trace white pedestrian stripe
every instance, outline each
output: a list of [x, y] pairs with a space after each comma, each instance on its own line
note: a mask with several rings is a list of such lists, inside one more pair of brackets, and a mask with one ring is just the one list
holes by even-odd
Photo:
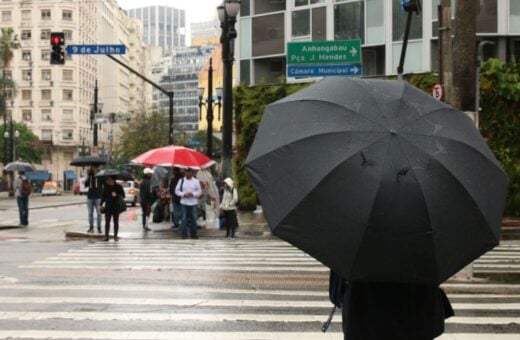
[[[64, 269], [70, 273], [92, 270], [113, 271], [121, 269], [169, 271], [184, 276], [182, 270], [212, 273], [218, 271], [234, 276], [250, 273], [258, 277], [283, 280], [283, 275], [305, 276], [317, 281], [323, 281], [323, 285], [302, 290], [257, 288], [253, 285], [254, 279], [234, 279], [242, 285], [232, 289], [224, 283], [216, 286], [190, 286], [184, 280], [177, 283], [138, 284], [129, 282], [104, 284], [87, 284], [81, 281], [65, 284], [54, 283], [46, 285], [22, 282], [0, 282], [0, 326], [14, 323], [12, 327], [0, 329], [0, 339], [85, 339], [131, 340], [135, 339], [214, 340], [320, 340], [341, 340], [341, 311], [337, 312], [330, 330], [325, 334], [321, 332], [321, 327], [332, 307], [328, 299], [327, 283], [329, 269], [308, 255], [282, 241], [270, 240], [265, 241], [173, 240], [127, 241], [116, 243], [99, 242], [48, 257], [19, 267], [44, 271]], [[447, 333], [436, 340], [515, 340], [520, 338], [520, 288], [514, 284], [453, 283], [449, 282], [442, 287], [458, 293], [449, 294], [456, 316], [446, 320]], [[515, 264], [512, 260], [520, 253], [520, 248], [500, 246], [489, 256], [480, 258], [474, 265], [475, 271], [484, 266]], [[185, 324], [197, 324], [195, 329], [186, 328]], [[508, 329], [507, 334], [498, 334], [500, 329]], [[165, 329], [157, 328], [164, 323]]]

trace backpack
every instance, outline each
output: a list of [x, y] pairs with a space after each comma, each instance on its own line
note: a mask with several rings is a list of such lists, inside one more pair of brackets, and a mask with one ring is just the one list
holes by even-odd
[[21, 195], [24, 196], [29, 196], [32, 192], [32, 186], [30, 182], [27, 178], [23, 178], [22, 181]]

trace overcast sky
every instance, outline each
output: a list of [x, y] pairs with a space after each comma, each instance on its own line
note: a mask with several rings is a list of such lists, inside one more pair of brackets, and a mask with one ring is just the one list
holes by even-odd
[[186, 10], [187, 27], [189, 27], [188, 25], [194, 22], [199, 22], [208, 21], [216, 18], [216, 7], [223, 2], [220, 0], [145, 0], [147, 1], [139, 0], [118, 0], [119, 5], [124, 9], [128, 9], [156, 5], [170, 6]]

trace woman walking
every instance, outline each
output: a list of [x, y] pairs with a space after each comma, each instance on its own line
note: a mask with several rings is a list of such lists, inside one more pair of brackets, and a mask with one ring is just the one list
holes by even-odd
[[125, 195], [123, 189], [120, 185], [116, 183], [116, 179], [113, 175], [106, 178], [105, 185], [103, 189], [101, 201], [101, 206], [103, 206], [105, 211], [105, 236], [104, 241], [109, 241], [110, 221], [113, 216], [114, 228], [114, 240], [118, 242], [119, 216], [121, 209], [120, 200], [124, 200]]
[[222, 209], [224, 217], [224, 223], [226, 230], [226, 237], [231, 239], [235, 239], [235, 231], [238, 226], [236, 211], [237, 208], [236, 205], [238, 201], [238, 193], [231, 178], [226, 178], [224, 181], [224, 192], [222, 201], [219, 207]]

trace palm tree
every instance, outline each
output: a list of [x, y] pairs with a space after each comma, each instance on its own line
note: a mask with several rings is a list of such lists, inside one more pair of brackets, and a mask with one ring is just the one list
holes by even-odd
[[[3, 116], [4, 122], [4, 133], [6, 132], [7, 124], [6, 101], [6, 88], [12, 88], [12, 93], [14, 96], [14, 84], [11, 79], [6, 79], [6, 68], [8, 68], [14, 56], [13, 51], [14, 49], [18, 49], [20, 45], [19, 44], [16, 36], [13, 29], [9, 27], [5, 28], [1, 28], [0, 43], [0, 61], [2, 65], [2, 74], [1, 78], [0, 83], [2, 89], [1, 98], [0, 108]], [[7, 148], [4, 142], [4, 165], [6, 162]]]

